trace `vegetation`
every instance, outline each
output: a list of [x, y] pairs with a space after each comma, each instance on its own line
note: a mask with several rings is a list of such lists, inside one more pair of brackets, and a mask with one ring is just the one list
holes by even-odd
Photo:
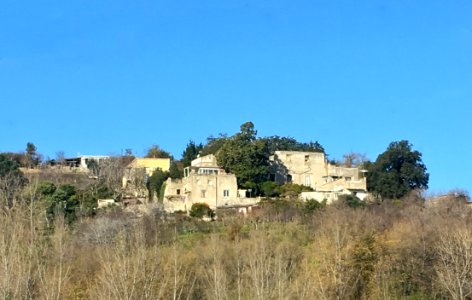
[[197, 145], [194, 141], [189, 141], [189, 142], [186, 147], [182, 154], [181, 165], [182, 163], [183, 168], [190, 166], [192, 160], [196, 159], [203, 149], [203, 145], [201, 143]]
[[214, 211], [210, 209], [209, 205], [205, 203], [194, 203], [191, 208], [189, 212], [189, 215], [192, 217], [199, 218], [208, 217], [213, 218], [214, 216]]
[[27, 181], [23, 174], [19, 169], [19, 164], [8, 156], [0, 153], [0, 203], [2, 207], [12, 207], [16, 198], [16, 195], [20, 190], [27, 182]]
[[227, 135], [225, 134], [221, 134], [217, 137], [215, 137], [211, 136], [207, 138], [207, 143], [203, 147], [201, 151], [201, 155], [203, 156], [207, 155], [212, 154], [216, 155], [219, 150], [221, 149], [228, 139]]
[[422, 154], [416, 150], [412, 150], [412, 145], [407, 141], [403, 140], [398, 142], [392, 142], [384, 153], [380, 154], [375, 162], [369, 166], [368, 179], [368, 186], [370, 191], [384, 199], [397, 199], [403, 197], [411, 191], [417, 189], [427, 189], [429, 179], [429, 175], [426, 171], [426, 167], [422, 161]]
[[[454, 196], [437, 206], [425, 205], [424, 200], [416, 195], [409, 195], [399, 203], [387, 202], [355, 209], [345, 205], [324, 206], [311, 201], [306, 204], [283, 200], [266, 201], [249, 217], [243, 218], [228, 212], [220, 212], [218, 222], [206, 222], [178, 215], [165, 221], [158, 213], [138, 218], [118, 210], [77, 221], [69, 227], [60, 215], [55, 218], [52, 232], [45, 230], [45, 211], [40, 209], [42, 200], [32, 194], [23, 193], [20, 197], [28, 197], [34, 201], [18, 201], [16, 206], [0, 213], [0, 231], [5, 242], [0, 244], [0, 253], [2, 257], [0, 291], [5, 298], [16, 299], [29, 298], [84, 299], [170, 299], [262, 299], [467, 299], [471, 292], [472, 271], [469, 269], [472, 245], [470, 223], [472, 211]], [[43, 185], [39, 190], [53, 192], [51, 185]]]
[[302, 143], [293, 138], [289, 137], [273, 136], [261, 139], [266, 142], [270, 154], [274, 154], [275, 151], [294, 151], [315, 152], [325, 152], [323, 146], [317, 142]]
[[[163, 171], [162, 169], [158, 168], [152, 174], [148, 179], [147, 183], [147, 187], [150, 195], [149, 195], [152, 200], [154, 195], [158, 195], [158, 198], [161, 194], [161, 188], [170, 175], [168, 171]], [[158, 199], [162, 201], [162, 198]]]
[[172, 158], [172, 155], [168, 152], [162, 149], [157, 145], [154, 145], [150, 148], [149, 148], [145, 157], [148, 158]]
[[236, 175], [238, 182], [238, 186], [245, 188], [250, 188], [256, 191], [260, 190], [260, 185], [268, 178], [269, 170], [268, 150], [265, 142], [256, 138], [257, 133], [252, 122], [247, 122], [242, 125], [239, 133], [228, 139], [217, 153], [217, 158], [218, 164], [222, 166], [226, 171]]
[[183, 168], [181, 162], [173, 161], [172, 160], [170, 165], [169, 172], [169, 177], [173, 179], [178, 179], [183, 177]]
[[26, 146], [26, 152], [25, 157], [26, 161], [26, 165], [28, 168], [32, 168], [37, 166], [39, 165], [41, 161], [40, 156], [37, 152], [37, 148], [36, 147], [33, 143], [29, 142], [28, 142]]
[[[120, 207], [97, 210], [97, 199], [120, 198], [121, 172], [132, 157], [114, 158], [93, 166], [97, 178], [83, 181], [54, 177], [50, 180], [41, 180], [33, 176], [26, 178], [19, 168], [21, 163], [14, 154], [0, 154], [0, 258], [0, 298], [9, 299], [470, 299], [472, 295], [472, 210], [469, 205], [470, 198], [466, 192], [456, 191], [436, 202], [426, 201], [417, 190], [427, 188], [428, 176], [420, 154], [406, 141], [395, 142], [370, 165], [361, 155], [351, 154], [345, 157], [345, 165], [363, 165], [369, 168], [368, 179], [372, 191], [382, 197], [399, 200], [367, 203], [352, 195], [344, 195], [332, 206], [315, 200], [299, 201], [298, 194], [312, 189], [301, 185], [291, 184], [280, 185], [267, 181], [268, 157], [278, 147], [288, 150], [325, 151], [318, 143], [300, 143], [290, 138], [276, 137], [258, 138], [253, 123], [242, 124], [240, 132], [231, 137], [221, 136], [211, 140], [205, 145], [188, 144], [181, 162], [173, 161], [169, 173], [158, 169], [147, 180], [149, 192], [162, 198], [167, 177], [178, 178], [180, 169], [200, 153], [215, 153], [223, 167], [238, 176], [240, 186], [255, 189], [265, 197], [246, 217], [233, 208], [218, 208], [217, 215], [206, 203], [195, 203], [190, 209], [190, 217], [183, 213], [167, 214], [153, 204], [138, 214]], [[155, 145], [149, 152], [150, 157], [171, 155]], [[212, 218], [213, 222], [201, 221], [206, 217]]]
[[364, 207], [366, 204], [367, 203], [361, 200], [357, 197], [354, 195], [348, 194], [346, 195], [340, 195], [338, 201], [340, 203], [348, 206], [352, 208]]

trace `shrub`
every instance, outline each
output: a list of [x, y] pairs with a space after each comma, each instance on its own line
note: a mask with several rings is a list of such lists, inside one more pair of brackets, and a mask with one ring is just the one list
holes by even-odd
[[340, 195], [338, 199], [338, 202], [343, 203], [352, 208], [364, 207], [366, 205], [365, 202], [364, 202], [354, 195]]
[[264, 196], [269, 197], [276, 197], [280, 195], [280, 186], [276, 183], [272, 181], [267, 181], [263, 183], [262, 184], [261, 189]]
[[313, 199], [308, 199], [304, 204], [304, 209], [305, 213], [309, 213], [308, 214], [320, 209], [326, 206], [326, 199], [321, 202], [318, 201]]
[[205, 216], [212, 218], [214, 217], [214, 213], [213, 210], [211, 210], [208, 204], [204, 203], [194, 203], [191, 208], [190, 211], [190, 215], [191, 217], [202, 218]]

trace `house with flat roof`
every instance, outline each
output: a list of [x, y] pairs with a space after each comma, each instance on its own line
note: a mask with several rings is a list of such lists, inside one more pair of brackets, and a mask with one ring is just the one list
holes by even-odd
[[224, 169], [218, 166], [215, 155], [207, 155], [196, 159], [191, 162], [191, 166], [184, 169], [184, 177], [181, 179], [167, 179], [166, 184], [163, 203], [165, 210], [170, 212], [179, 211], [189, 211], [191, 207], [194, 203], [206, 203], [213, 209], [237, 205], [255, 203], [257, 199], [243, 197], [238, 193], [237, 180], [235, 174], [226, 173]]
[[69, 167], [72, 168], [76, 169], [80, 171], [87, 172], [89, 171], [89, 166], [93, 163], [97, 165], [104, 160], [110, 159], [110, 156], [96, 155], [81, 155], [77, 157], [67, 158], [64, 159], [64, 164]]
[[291, 183], [308, 186], [313, 188], [314, 192], [305, 192], [300, 196], [304, 199], [313, 199], [321, 201], [325, 199], [332, 201], [336, 200], [339, 195], [344, 194], [352, 194], [364, 199], [367, 195], [367, 184], [363, 171], [358, 168], [351, 168], [333, 165], [328, 162], [324, 153], [320, 152], [284, 151], [275, 151], [274, 155], [270, 157], [271, 167], [270, 179], [280, 184]]

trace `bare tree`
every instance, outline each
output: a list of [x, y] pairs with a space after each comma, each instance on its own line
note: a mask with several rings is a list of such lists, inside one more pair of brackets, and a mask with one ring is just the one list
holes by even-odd
[[368, 159], [366, 155], [361, 153], [354, 152], [350, 152], [348, 153], [343, 155], [343, 157], [339, 164], [348, 167], [348, 168], [361, 166], [364, 163], [368, 161]]
[[69, 259], [67, 258], [70, 248], [69, 237], [68, 230], [64, 222], [64, 217], [61, 215], [56, 217], [54, 227], [54, 232], [50, 239], [50, 248], [46, 245], [39, 254], [38, 261], [42, 262], [38, 265], [38, 269], [40, 282], [40, 294], [46, 299], [55, 299], [57, 300], [65, 298], [64, 288], [70, 276], [70, 268]]
[[122, 184], [124, 172], [126, 166], [124, 160], [120, 157], [111, 157], [110, 159], [104, 160], [100, 162], [99, 167], [99, 177], [100, 181], [104, 183], [114, 194], [115, 199], [122, 191]]
[[61, 150], [56, 152], [56, 156], [55, 159], [57, 164], [61, 166], [63, 166], [65, 163], [65, 152]]
[[207, 293], [208, 299], [228, 299], [228, 290], [226, 274], [224, 263], [224, 257], [225, 249], [217, 235], [212, 235], [208, 242], [204, 243], [206, 247], [202, 248], [202, 253], [208, 253], [208, 257], [203, 257], [201, 265], [202, 269], [202, 273], [208, 286]]
[[0, 202], [2, 207], [6, 209], [12, 208], [15, 204], [21, 191], [21, 188], [25, 185], [26, 180], [21, 174], [10, 172], [0, 177]]
[[[19, 205], [12, 209], [0, 211], [0, 296], [4, 299], [21, 299], [32, 298], [35, 293], [35, 276], [32, 270], [36, 260], [31, 258], [29, 249], [32, 245], [30, 244], [31, 238], [31, 231], [28, 220], [27, 210], [22, 208]], [[35, 249], [36, 245], [32, 247]]]
[[449, 227], [446, 232], [442, 233], [437, 243], [438, 262], [435, 268], [437, 275], [437, 281], [438, 285], [445, 289], [452, 299], [469, 299], [472, 294], [472, 234], [470, 230], [467, 226], [455, 226], [454, 228]]

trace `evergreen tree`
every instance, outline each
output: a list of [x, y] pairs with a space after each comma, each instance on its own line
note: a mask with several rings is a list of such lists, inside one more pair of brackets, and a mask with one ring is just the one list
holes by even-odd
[[186, 148], [182, 154], [182, 158], [181, 161], [183, 168], [187, 167], [191, 165], [191, 161], [197, 158], [203, 148], [203, 146], [201, 143], [197, 145], [194, 141], [189, 141]]
[[235, 174], [238, 180], [238, 185], [241, 187], [255, 189], [258, 194], [261, 184], [267, 180], [269, 171], [269, 152], [265, 141], [256, 139], [257, 132], [252, 122], [247, 122], [241, 125], [240, 132], [228, 139], [217, 153], [217, 158], [218, 164], [224, 168], [228, 172]]
[[406, 140], [396, 142], [392, 142], [384, 153], [380, 154], [375, 162], [370, 165], [367, 178], [369, 190], [381, 198], [397, 199], [402, 197], [412, 190], [417, 189], [427, 189], [429, 179], [429, 175], [426, 171], [426, 167], [422, 161], [422, 153], [412, 150], [412, 145]]

